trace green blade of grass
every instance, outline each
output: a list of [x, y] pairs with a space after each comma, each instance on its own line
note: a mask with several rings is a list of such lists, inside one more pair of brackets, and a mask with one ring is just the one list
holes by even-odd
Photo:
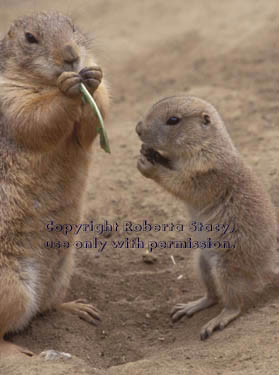
[[100, 142], [101, 148], [106, 152], [111, 154], [109, 142], [104, 125], [104, 122], [101, 114], [97, 105], [95, 101], [83, 83], [81, 83], [80, 88], [81, 91], [83, 95], [83, 97], [89, 104], [95, 112], [98, 118], [100, 126], [98, 128], [97, 126], [97, 131], [100, 135]]

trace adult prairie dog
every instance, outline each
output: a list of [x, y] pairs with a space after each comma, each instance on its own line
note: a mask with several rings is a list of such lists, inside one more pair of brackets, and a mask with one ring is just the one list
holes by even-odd
[[102, 70], [96, 65], [95, 58], [90, 49], [90, 41], [69, 18], [59, 13], [50, 13], [40, 13], [18, 19], [11, 25], [10, 29], [0, 42], [0, 235], [1, 239], [0, 258], [0, 355], [4, 353], [20, 352], [31, 353], [3, 340], [4, 334], [11, 331], [17, 331], [25, 327], [35, 314], [56, 308], [71, 312], [92, 323], [99, 321], [99, 312], [91, 305], [79, 300], [62, 304], [69, 285], [73, 267], [73, 248], [49, 249], [45, 247], [45, 241], [73, 241], [73, 236], [60, 233], [51, 234], [46, 228], [46, 224], [52, 220], [61, 223], [80, 223], [82, 218], [82, 208], [91, 156], [91, 145], [97, 133], [96, 128], [98, 121], [88, 104], [83, 103], [79, 85], [82, 81], [94, 97], [104, 117], [108, 107], [108, 96], [106, 87], [102, 79]]
[[[136, 130], [143, 143], [137, 165], [140, 172], [146, 177], [152, 179], [176, 197], [186, 203], [193, 221], [214, 224], [230, 224], [230, 228], [235, 228], [224, 234], [220, 232], [210, 233], [211, 240], [225, 243], [221, 248], [204, 248], [195, 251], [197, 270], [206, 289], [206, 295], [197, 301], [176, 305], [171, 312], [172, 321], [176, 321], [185, 316], [190, 316], [221, 301], [224, 307], [219, 315], [207, 323], [201, 330], [201, 339], [207, 339], [215, 329], [222, 329], [230, 322], [239, 316], [246, 303], [253, 298], [255, 291], [260, 291], [271, 280], [273, 263], [276, 258], [276, 237], [277, 227], [275, 211], [270, 199], [259, 180], [242, 159], [234, 146], [218, 113], [212, 105], [203, 100], [193, 97], [176, 96], [163, 99], [154, 105], [143, 120], [138, 123]], [[209, 237], [207, 232], [201, 230], [195, 240], [205, 240]], [[227, 240], [232, 246], [227, 249]]]

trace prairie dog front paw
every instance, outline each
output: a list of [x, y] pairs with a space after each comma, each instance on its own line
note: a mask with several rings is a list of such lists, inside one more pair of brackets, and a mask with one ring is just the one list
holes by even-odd
[[155, 171], [159, 169], [158, 168], [162, 167], [170, 169], [174, 169], [169, 159], [163, 156], [158, 152], [145, 144], [142, 144], [142, 146], [140, 152], [141, 153], [140, 157], [138, 161], [138, 168], [142, 174], [146, 177], [150, 177], [154, 176]]
[[102, 80], [103, 76], [103, 74], [101, 68], [97, 66], [92, 66], [90, 67], [86, 67], [82, 69], [79, 73], [83, 83], [84, 83], [92, 94], [96, 91]]
[[140, 153], [141, 153], [137, 163], [137, 167], [142, 174], [146, 177], [148, 178], [152, 178], [155, 174], [156, 168], [157, 170], [156, 161], [156, 156], [158, 153], [154, 150], [143, 144], [141, 148]]
[[57, 85], [61, 92], [62, 92], [67, 96], [72, 97], [77, 96], [81, 96], [80, 88], [80, 84], [82, 81], [81, 77], [78, 73], [74, 72], [64, 72], [58, 77], [57, 81]]

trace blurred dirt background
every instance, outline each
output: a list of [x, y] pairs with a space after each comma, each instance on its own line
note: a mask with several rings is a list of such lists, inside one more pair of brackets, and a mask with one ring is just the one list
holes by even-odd
[[[37, 10], [56, 9], [68, 14], [86, 31], [96, 34], [95, 49], [99, 61], [111, 86], [112, 104], [107, 126], [112, 150], [111, 156], [105, 154], [96, 141], [84, 221], [93, 220], [100, 224], [104, 220], [121, 222], [129, 220], [139, 224], [145, 219], [152, 223], [187, 223], [187, 212], [181, 202], [176, 201], [152, 182], [143, 178], [135, 168], [140, 144], [135, 132], [135, 124], [156, 100], [165, 96], [181, 93], [197, 95], [213, 103], [222, 115], [234, 142], [245, 158], [263, 180], [276, 206], [279, 207], [279, 174], [278, 161], [279, 139], [278, 75], [279, 63], [278, 32], [278, 1], [250, 0], [203, 0], [92, 0], [55, 1], [29, 0], [0, 0], [0, 31], [5, 32], [15, 17]], [[75, 357], [67, 361], [45, 362], [38, 358], [0, 360], [0, 374], [40, 375], [69, 374], [129, 375], [230, 374], [277, 374], [279, 365], [279, 297], [267, 296], [239, 319], [203, 343], [199, 338], [200, 327], [218, 313], [220, 305], [173, 325], [169, 319], [169, 311], [174, 304], [192, 300], [202, 295], [203, 291], [191, 269], [191, 251], [184, 249], [164, 249], [152, 251], [158, 260], [153, 264], [143, 263], [144, 249], [114, 249], [108, 245], [102, 254], [95, 249], [77, 250], [77, 267], [67, 299], [83, 297], [89, 299], [102, 311], [102, 323], [97, 328], [75, 317], [55, 312], [36, 318], [23, 333], [10, 337], [13, 342], [27, 347], [37, 354], [48, 348], [71, 353]], [[139, 236], [143, 241], [158, 240], [183, 239], [186, 234], [174, 232], [127, 234], [114, 232], [108, 241]], [[94, 234], [86, 233], [80, 239], [89, 241]], [[173, 254], [176, 265], [170, 260]]]

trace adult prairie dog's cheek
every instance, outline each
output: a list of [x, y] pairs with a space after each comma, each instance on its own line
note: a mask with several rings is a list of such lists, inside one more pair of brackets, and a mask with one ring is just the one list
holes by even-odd
[[43, 57], [41, 56], [33, 60], [32, 65], [30, 65], [30, 69], [32, 70], [32, 73], [49, 81], [56, 81], [57, 76], [60, 74], [61, 70], [57, 67], [54, 66], [48, 61]]

